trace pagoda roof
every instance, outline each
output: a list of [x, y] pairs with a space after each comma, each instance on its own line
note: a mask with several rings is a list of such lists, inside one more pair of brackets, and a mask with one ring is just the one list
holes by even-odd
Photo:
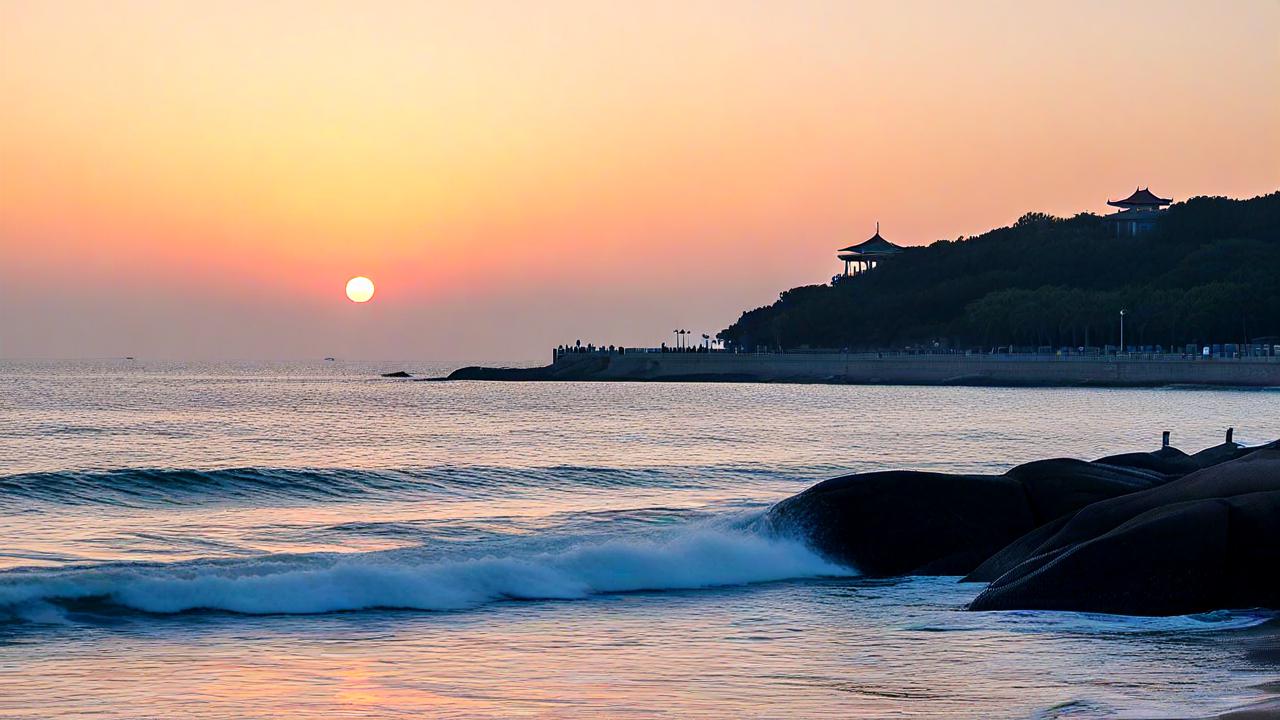
[[1161, 198], [1150, 192], [1148, 188], [1137, 188], [1129, 197], [1123, 200], [1114, 201], [1108, 200], [1108, 205], [1119, 207], [1136, 207], [1151, 206], [1156, 207], [1170, 204], [1173, 200]]
[[848, 252], [864, 255], [875, 255], [892, 254], [901, 252], [903, 248], [883, 238], [879, 233], [877, 227], [877, 232], [869, 239], [860, 243], [838, 250], [838, 252], [844, 253]]

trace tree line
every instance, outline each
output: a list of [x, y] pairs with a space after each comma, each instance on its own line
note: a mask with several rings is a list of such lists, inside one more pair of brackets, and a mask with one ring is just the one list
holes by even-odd
[[784, 291], [774, 304], [748, 311], [717, 336], [736, 347], [884, 349], [937, 344], [954, 348], [987, 348], [1000, 345], [1069, 346], [1119, 344], [1119, 310], [1125, 309], [1125, 344], [1181, 347], [1186, 344], [1245, 343], [1280, 336], [1280, 196], [1279, 192], [1247, 200], [1203, 196], [1170, 206], [1154, 229], [1136, 237], [1116, 237], [1115, 226], [1096, 214], [1081, 214], [1067, 219], [1029, 212], [1012, 225], [971, 237], [908, 248], [872, 271], [831, 285], [806, 286]]

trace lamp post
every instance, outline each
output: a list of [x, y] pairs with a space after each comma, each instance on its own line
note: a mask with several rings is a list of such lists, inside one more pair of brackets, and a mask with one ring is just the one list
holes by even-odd
[[1120, 353], [1125, 353], [1124, 336], [1124, 318], [1126, 313], [1125, 309], [1121, 309], [1119, 313], [1120, 317]]

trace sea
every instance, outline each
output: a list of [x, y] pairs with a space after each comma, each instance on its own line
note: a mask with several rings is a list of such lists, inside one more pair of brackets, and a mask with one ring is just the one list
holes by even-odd
[[[139, 360], [0, 361], [0, 718], [1169, 718], [1208, 717], [1267, 699], [1280, 674], [1275, 655], [1251, 651], [1256, 638], [1278, 632], [1274, 613], [1246, 609], [1164, 619], [1057, 612], [968, 612], [965, 606], [982, 588], [953, 577], [872, 579], [818, 555], [798, 536], [770, 536], [756, 520], [771, 504], [830, 476], [893, 468], [994, 474], [1033, 459], [1154, 450], [1164, 429], [1187, 451], [1219, 443], [1230, 425], [1238, 442], [1259, 443], [1280, 438], [1280, 392], [1266, 390], [1128, 389], [1025, 389], [700, 383], [506, 383], [418, 381], [447, 374], [450, 363], [398, 362], [179, 363]], [[381, 378], [402, 369], [414, 379]]]

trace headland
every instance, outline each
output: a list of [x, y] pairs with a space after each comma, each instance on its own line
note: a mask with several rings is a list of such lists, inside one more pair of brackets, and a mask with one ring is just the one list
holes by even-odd
[[844, 270], [828, 283], [786, 289], [773, 304], [751, 310], [713, 337], [683, 329], [674, 331], [675, 347], [625, 348], [575, 344], [557, 347], [551, 364], [540, 368], [462, 368], [450, 379], [690, 381], [1016, 386], [1207, 386], [1280, 387], [1280, 201], [1280, 192], [1246, 200], [1199, 196], [1177, 204], [1141, 187], [1125, 199], [1107, 201], [1121, 211], [1105, 216], [1082, 213], [1067, 219], [1029, 212], [1012, 225], [974, 237], [909, 246], [896, 245], [880, 234], [837, 251]]

